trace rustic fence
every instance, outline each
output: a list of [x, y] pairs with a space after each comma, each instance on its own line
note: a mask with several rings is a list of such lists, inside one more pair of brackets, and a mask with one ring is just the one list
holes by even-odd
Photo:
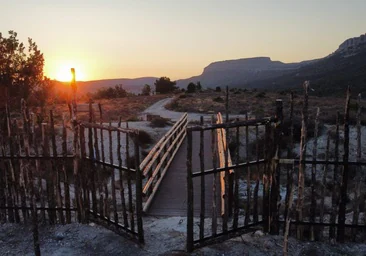
[[47, 122], [41, 123], [37, 122], [34, 114], [31, 114], [24, 101], [22, 101], [22, 118], [11, 118], [10, 111], [6, 109], [6, 130], [0, 134], [0, 219], [1, 223], [8, 222], [26, 223], [31, 222], [34, 228], [35, 240], [35, 247], [39, 252], [38, 232], [38, 223], [61, 224], [70, 223], [75, 221], [84, 223], [92, 220], [105, 225], [142, 242], [144, 241], [142, 222], [142, 175], [139, 168], [140, 162], [140, 151], [138, 141], [139, 131], [126, 127], [122, 129], [120, 121], [116, 127], [111, 124], [105, 125], [101, 119], [99, 124], [95, 123], [93, 108], [90, 107], [90, 123], [76, 121], [68, 123], [64, 120], [60, 122], [55, 120], [53, 112], [50, 111]]
[[[310, 120], [308, 98], [308, 84], [304, 83], [305, 90], [301, 114], [301, 135], [298, 143], [294, 136], [294, 97], [291, 93], [289, 109], [285, 111], [289, 116], [284, 116], [282, 99], [276, 101], [276, 115], [270, 118], [238, 120], [222, 123], [222, 116], [218, 115], [216, 124], [196, 126], [187, 129], [188, 146], [187, 151], [187, 192], [188, 198], [187, 247], [188, 251], [219, 239], [226, 239], [236, 234], [245, 232], [254, 226], [272, 234], [284, 234], [284, 253], [287, 253], [288, 236], [295, 236], [300, 239], [320, 240], [335, 239], [340, 243], [346, 240], [363, 241], [366, 220], [364, 174], [363, 168], [366, 164], [362, 150], [362, 104], [359, 96], [356, 104], [351, 104], [350, 90], [348, 90], [342, 123], [339, 113], [335, 126], [329, 125], [320, 130], [319, 108], [313, 115], [312, 138], [309, 137]], [[206, 169], [202, 166], [204, 153], [200, 152], [200, 167], [196, 170], [192, 170], [192, 133], [199, 132], [202, 139], [206, 130], [212, 130], [212, 159], [213, 169]], [[205, 203], [207, 190], [211, 190], [216, 195], [212, 201], [212, 217], [207, 217]], [[201, 185], [209, 176], [213, 176], [214, 183], [209, 187], [202, 185], [199, 191], [193, 191], [193, 183], [195, 179], [201, 179]], [[200, 218], [195, 220], [193, 199], [195, 194], [200, 194]], [[350, 125], [350, 106], [357, 111], [354, 125]], [[199, 228], [193, 224], [199, 221]], [[356, 135], [350, 137], [350, 131]], [[205, 140], [201, 139], [200, 144]]]

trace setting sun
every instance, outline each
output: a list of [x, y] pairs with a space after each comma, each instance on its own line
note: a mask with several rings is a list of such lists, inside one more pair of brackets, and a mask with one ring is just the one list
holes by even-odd
[[54, 61], [56, 62], [52, 62], [46, 63], [45, 70], [45, 74], [52, 79], [59, 80], [57, 81], [67, 82], [71, 81], [72, 77], [71, 72], [71, 68], [75, 68], [76, 78], [77, 81], [85, 81], [89, 79], [87, 78], [84, 66], [75, 61]]

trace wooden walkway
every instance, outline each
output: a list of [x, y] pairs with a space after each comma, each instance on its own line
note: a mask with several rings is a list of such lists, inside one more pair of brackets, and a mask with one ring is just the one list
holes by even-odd
[[[187, 139], [185, 139], [182, 144], [170, 166], [164, 178], [147, 214], [159, 216], [187, 216], [187, 169], [186, 165], [187, 153]], [[212, 190], [213, 180], [213, 175], [205, 175], [205, 182], [206, 190], [205, 200], [206, 216], [211, 218], [212, 210], [212, 204], [213, 194]], [[211, 131], [204, 132], [204, 141], [205, 169], [209, 169], [212, 168], [212, 154]], [[196, 172], [200, 170], [199, 150], [199, 143], [200, 139], [199, 132], [193, 132], [193, 143], [192, 162], [193, 172]], [[194, 178], [194, 212], [195, 216], [199, 216], [200, 206], [200, 177]], [[220, 193], [220, 186], [217, 184], [217, 208], [220, 209], [220, 200], [218, 200]]]

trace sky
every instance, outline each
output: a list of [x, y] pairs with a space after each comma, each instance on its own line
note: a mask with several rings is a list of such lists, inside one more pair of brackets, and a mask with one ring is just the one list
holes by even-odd
[[77, 80], [93, 80], [113, 78], [132, 78], [152, 76], [156, 77], [167, 76], [174, 80], [201, 74], [205, 66], [215, 61], [263, 56], [267, 56], [274, 60], [286, 62], [295, 62], [323, 57], [335, 51], [344, 40], [366, 33], [366, 0], [258, 0], [254, 1], [244, 0], [102, 0], [10, 0], [0, 0], [1, 9], [0, 22], [0, 31], [5, 36], [10, 29], [17, 32], [20, 40], [24, 42], [31, 36], [45, 56], [45, 75], [52, 79], [69, 80], [71, 66], [75, 68]]

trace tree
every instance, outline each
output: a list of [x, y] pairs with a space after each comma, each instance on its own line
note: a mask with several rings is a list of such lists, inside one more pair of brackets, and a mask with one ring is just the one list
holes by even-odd
[[0, 35], [0, 91], [4, 92], [5, 96], [3, 96], [8, 104], [11, 103], [18, 106], [21, 98], [28, 100], [32, 93], [36, 93], [44, 86], [49, 87], [48, 82], [44, 83], [43, 71], [44, 63], [44, 59], [43, 55], [36, 44], [31, 38], [28, 38], [28, 43], [27, 48], [17, 37], [17, 33], [13, 31], [9, 31], [9, 37], [4, 37], [1, 32]]
[[142, 90], [142, 95], [147, 96], [149, 96], [151, 93], [151, 86], [147, 84], [145, 84]]
[[176, 89], [177, 89], [175, 81], [171, 81], [170, 78], [166, 77], [162, 77], [155, 81], [154, 86], [155, 84], [155, 89], [156, 93], [159, 93], [164, 94], [172, 92]]
[[195, 84], [192, 82], [190, 82], [187, 87], [187, 93], [194, 93], [196, 90], [196, 84]]
[[217, 92], [221, 92], [221, 87], [219, 86], [217, 86], [215, 90]]
[[196, 91], [198, 91], [198, 92], [202, 91], [202, 86], [199, 80], [196, 85]]

